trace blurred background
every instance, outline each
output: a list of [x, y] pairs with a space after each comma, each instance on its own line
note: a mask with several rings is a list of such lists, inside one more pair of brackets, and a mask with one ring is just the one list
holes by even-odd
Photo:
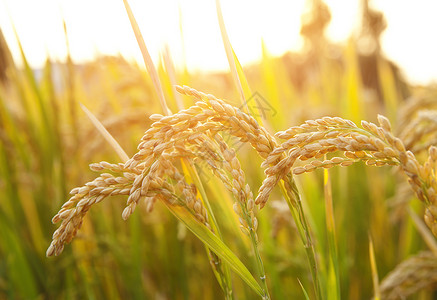
[[[45, 253], [56, 226], [50, 220], [68, 198], [68, 191], [96, 177], [88, 168], [89, 163], [102, 161], [119, 162], [118, 158], [80, 109], [79, 101], [92, 111], [129, 155], [133, 155], [143, 132], [150, 126], [149, 115], [162, 112], [150, 78], [146, 71], [122, 1], [50, 1], [0, 0], [0, 299], [222, 299], [223, 295], [210, 267], [203, 245], [160, 204], [151, 214], [141, 208], [126, 222], [120, 218], [126, 198], [113, 197], [94, 207], [86, 218], [78, 236], [59, 258], [46, 258]], [[389, 118], [397, 135], [410, 139], [408, 146], [423, 161], [423, 151], [436, 141], [433, 129], [412, 141], [408, 134], [413, 126], [435, 126], [419, 122], [422, 110], [435, 110], [437, 91], [437, 42], [435, 38], [437, 2], [430, 0], [407, 1], [367, 0], [234, 1], [222, 0], [221, 5], [227, 32], [251, 90], [258, 93], [277, 114], [266, 112], [264, 123], [271, 133], [326, 115], [343, 117], [357, 122], [362, 119], [374, 121], [379, 112]], [[372, 295], [372, 275], [369, 254], [369, 235], [373, 240], [376, 263], [381, 281], [406, 260], [432, 248], [423, 238], [411, 216], [423, 215], [423, 207], [409, 190], [405, 178], [389, 167], [373, 168], [359, 164], [346, 168], [331, 171], [339, 261], [339, 288], [343, 299], [370, 299]], [[176, 95], [174, 84], [187, 85], [235, 104], [240, 96], [233, 82], [220, 33], [214, 1], [132, 1], [131, 6], [159, 74], [168, 104], [173, 112], [195, 103], [191, 98]], [[261, 250], [273, 299], [304, 299], [299, 280], [311, 296], [311, 277], [304, 250], [287, 207], [280, 194], [275, 192], [269, 205], [259, 213]], [[327, 273], [328, 259], [322, 172], [298, 176], [298, 181], [312, 229], [322, 272]], [[212, 203], [228, 203], [214, 205], [227, 244], [250, 269], [254, 269], [253, 257], [232, 213], [232, 199], [220, 183], [206, 174], [203, 179]], [[433, 299], [432, 287], [437, 283], [437, 264], [432, 254], [426, 262], [426, 272], [411, 271], [413, 279], [395, 281], [400, 286], [382, 285], [383, 299]], [[260, 158], [251, 149], [244, 147], [237, 152], [255, 195], [264, 177]], [[257, 296], [235, 275], [233, 280], [236, 299], [252, 299]]]
[[[121, 55], [128, 60], [142, 64], [142, 59], [128, 21], [124, 15], [122, 1], [84, 1], [42, 0], [37, 2], [25, 0], [1, 0], [0, 5], [0, 25], [17, 64], [21, 61], [12, 26], [16, 28], [30, 65], [34, 68], [42, 68], [47, 56], [64, 62], [69, 51], [74, 62], [90, 61], [101, 55]], [[371, 8], [384, 12], [384, 16], [379, 22], [377, 16], [363, 14], [363, 4], [361, 0], [346, 1], [326, 0], [329, 11], [325, 20], [318, 24], [319, 30], [323, 29], [324, 37], [332, 43], [344, 45], [351, 36], [360, 37], [359, 45], [360, 51], [372, 52], [377, 45], [371, 43], [363, 29], [371, 27], [380, 47], [381, 52], [395, 62], [410, 82], [426, 84], [437, 79], [436, 64], [432, 57], [437, 50], [437, 43], [432, 37], [437, 24], [434, 14], [437, 9], [437, 3], [429, 0], [410, 1], [374, 0], [370, 2]], [[171, 50], [173, 59], [177, 67], [187, 66], [191, 70], [227, 70], [228, 66], [221, 41], [214, 1], [189, 1], [166, 0], [156, 3], [145, 1], [132, 1], [131, 5], [152, 56], [157, 61], [163, 48], [168, 45]], [[263, 39], [269, 52], [276, 57], [290, 51], [309, 52], [308, 34], [300, 35], [302, 22], [308, 22], [311, 15], [311, 1], [302, 0], [290, 1], [275, 0], [271, 2], [242, 0], [235, 2], [222, 0], [222, 8], [227, 29], [234, 48], [243, 65], [258, 61], [262, 58], [261, 39]], [[70, 43], [67, 50], [62, 23], [66, 21]]]

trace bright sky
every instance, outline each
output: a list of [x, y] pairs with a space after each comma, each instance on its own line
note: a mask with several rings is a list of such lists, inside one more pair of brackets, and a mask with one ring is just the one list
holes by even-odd
[[[70, 43], [70, 48], [74, 61], [92, 60], [97, 54], [121, 54], [129, 60], [136, 60], [142, 65], [141, 55], [127, 17], [122, 0], [0, 0], [0, 26], [15, 57], [19, 62], [18, 50], [11, 25], [11, 19], [15, 26], [29, 61], [35, 67], [42, 66], [47, 55], [55, 59], [64, 59], [67, 51], [63, 32], [62, 17], [66, 21]], [[131, 6], [152, 56], [156, 61], [165, 44], [169, 45], [174, 60], [179, 67], [184, 60], [190, 70], [226, 70], [228, 66], [219, 30], [214, 0], [163, 0], [159, 1], [129, 0]], [[279, 55], [289, 50], [299, 50], [303, 43], [299, 33], [301, 15], [305, 8], [305, 0], [273, 0], [269, 1], [253, 0], [221, 0], [223, 13], [229, 37], [239, 59], [243, 64], [257, 60], [261, 55], [261, 37], [272, 54]], [[373, 0], [372, 5], [384, 12], [387, 20], [388, 26], [383, 36], [382, 45], [384, 53], [401, 67], [408, 79], [415, 83], [437, 83], [437, 19], [435, 15], [437, 11], [437, 0]], [[344, 42], [357, 27], [359, 20], [358, 10], [361, 0], [325, 0], [331, 10], [332, 20], [327, 32], [330, 39], [336, 42]], [[182, 46], [180, 24], [182, 24], [185, 49]]]

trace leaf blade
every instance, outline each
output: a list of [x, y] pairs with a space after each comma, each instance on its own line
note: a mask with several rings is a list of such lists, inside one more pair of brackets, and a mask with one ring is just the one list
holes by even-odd
[[261, 287], [246, 267], [230, 249], [217, 237], [212, 233], [203, 225], [188, 214], [182, 207], [173, 206], [165, 202], [164, 203], [174, 216], [187, 226], [187, 228], [191, 231], [205, 244], [230, 266], [232, 270], [240, 276], [259, 296], [263, 297], [262, 289]]

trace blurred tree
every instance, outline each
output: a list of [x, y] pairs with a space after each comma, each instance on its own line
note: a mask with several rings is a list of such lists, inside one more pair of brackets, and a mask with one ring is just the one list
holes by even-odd
[[[305, 51], [301, 53], [286, 53], [282, 59], [287, 68], [290, 79], [299, 91], [303, 91], [308, 83], [313, 87], [321, 85], [321, 66], [323, 62], [331, 66], [339, 65], [343, 70], [347, 61], [341, 56], [342, 52], [337, 45], [332, 44], [325, 36], [325, 31], [331, 20], [331, 14], [328, 6], [321, 0], [307, 0], [308, 12], [302, 16], [302, 22], [300, 33], [305, 39]], [[409, 88], [397, 65], [385, 58], [382, 53], [381, 46], [381, 36], [387, 26], [384, 14], [371, 8], [368, 0], [362, 0], [362, 20], [357, 39], [357, 57], [362, 85], [370, 99], [380, 104], [380, 108], [383, 109], [384, 98], [382, 86], [383, 82], [387, 81], [387, 77], [381, 78], [382, 74], [393, 78], [394, 87], [400, 98], [405, 99], [410, 95]], [[381, 74], [381, 69], [385, 70]]]
[[381, 49], [380, 44], [380, 37], [383, 31], [386, 29], [387, 25], [384, 15], [380, 12], [370, 8], [369, 5], [369, 0], [362, 0], [362, 23], [360, 35], [359, 40], [361, 42], [360, 47], [360, 52], [370, 54], [374, 53], [379, 54]]
[[364, 88], [373, 93], [374, 97], [381, 102], [383, 101], [383, 96], [380, 84], [380, 81], [378, 69], [378, 60], [382, 57], [381, 54], [380, 36], [387, 26], [383, 13], [374, 10], [369, 7], [369, 0], [362, 0], [362, 24], [358, 40], [358, 47], [361, 76]]
[[[328, 6], [321, 0], [307, 0], [308, 12], [303, 15], [301, 21], [301, 28], [300, 33], [305, 41], [305, 50], [301, 53], [288, 53], [284, 55], [282, 59], [287, 68], [290, 79], [299, 91], [303, 91], [307, 84], [320, 87], [321, 81], [320, 77], [322, 72], [321, 67], [322, 59], [328, 58], [327, 52], [331, 51], [335, 46], [331, 44], [325, 36], [325, 31], [331, 20], [331, 13]], [[334, 63], [342, 63], [339, 60]]]
[[320, 0], [308, 0], [307, 4], [309, 9], [307, 13], [302, 16], [300, 33], [304, 38], [306, 51], [299, 53], [294, 53], [290, 52], [285, 54], [282, 58], [284, 64], [286, 65], [289, 77], [294, 86], [300, 91], [304, 90], [306, 85], [310, 80], [312, 85], [317, 85], [318, 80], [320, 73], [320, 59], [324, 54], [324, 49], [327, 42], [324, 35], [324, 32], [331, 19], [331, 14], [327, 5]]
[[331, 20], [331, 15], [330, 11], [328, 7], [325, 3], [320, 0], [311, 0], [310, 4], [311, 8], [309, 14], [303, 16], [302, 20], [302, 24], [301, 28], [300, 33], [306, 40], [309, 43], [310, 51], [316, 56], [323, 54], [323, 50], [326, 40], [324, 32], [326, 28]]
[[399, 69], [395, 64], [384, 57], [381, 52], [381, 35], [387, 27], [387, 24], [383, 13], [372, 9], [369, 5], [369, 0], [362, 0], [362, 23], [357, 45], [359, 54], [359, 61], [362, 81], [365, 88], [369, 91], [373, 92], [377, 100], [382, 103], [384, 95], [383, 94], [381, 84], [381, 74], [379, 70], [381, 62], [388, 64], [395, 82], [396, 88], [403, 100], [408, 97], [410, 93], [407, 85], [401, 74]]

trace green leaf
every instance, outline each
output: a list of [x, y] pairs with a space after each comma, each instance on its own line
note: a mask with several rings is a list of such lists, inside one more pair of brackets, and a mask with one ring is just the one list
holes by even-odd
[[298, 280], [299, 284], [301, 288], [306, 300], [310, 300], [309, 296], [304, 287], [299, 279]]
[[[328, 169], [324, 169], [324, 193], [325, 203], [326, 225], [328, 241], [329, 253], [328, 275], [327, 282], [327, 299], [340, 299], [340, 282], [339, 269], [338, 258], [337, 241], [335, 231], [335, 224], [333, 206], [332, 191], [330, 174]], [[325, 160], [327, 157], [325, 154]]]
[[148, 72], [151, 77], [154, 87], [160, 101], [161, 106], [165, 115], [170, 115], [172, 114], [170, 110], [167, 105], [164, 95], [163, 89], [157, 72], [151, 57], [149, 53], [144, 40], [137, 23], [129, 4], [127, 0], [123, 0], [124, 5], [138, 44], [140, 49]]
[[[220, 0], [216, 0], [216, 7], [219, 25], [226, 54], [230, 68], [231, 73], [234, 80], [235, 85], [240, 95], [242, 107], [241, 106], [242, 110], [249, 114], [250, 114], [250, 110], [247, 102], [252, 96], [252, 92], [250, 88], [242, 67], [233, 49], [228, 36], [225, 26], [222, 12], [220, 4]], [[262, 119], [255, 115], [253, 116], [262, 126]]]
[[[211, 229], [216, 232], [219, 239], [223, 240], [220, 229], [209, 201], [205, 190], [198, 174], [194, 167], [193, 167], [186, 158], [181, 160], [181, 164], [183, 169], [184, 176], [188, 181], [188, 183], [194, 183], [198, 189], [202, 203], [206, 209], [209, 217]], [[228, 265], [224, 265], [223, 275], [218, 272], [216, 268], [212, 268], [213, 271], [217, 279], [225, 294], [231, 294], [232, 292], [230, 273]], [[209, 256], [210, 248], [206, 247]]]
[[95, 127], [116, 152], [123, 162], [126, 162], [129, 158], [129, 157], [123, 149], [115, 139], [106, 129], [103, 125], [82, 103], [80, 103], [80, 105], [82, 109], [93, 124]]
[[381, 299], [379, 281], [377, 267], [374, 249], [372, 240], [370, 234], [369, 235], [369, 252], [371, 269], [373, 285], [374, 287], [374, 298], [375, 300], [379, 300]]
[[187, 226], [187, 228], [191, 231], [221, 259], [229, 265], [233, 271], [237, 273], [259, 296], [263, 297], [263, 292], [261, 287], [246, 267], [230, 249], [216, 236], [202, 224], [191, 216], [183, 207], [177, 206], [173, 206], [165, 202], [163, 202], [174, 216]]

